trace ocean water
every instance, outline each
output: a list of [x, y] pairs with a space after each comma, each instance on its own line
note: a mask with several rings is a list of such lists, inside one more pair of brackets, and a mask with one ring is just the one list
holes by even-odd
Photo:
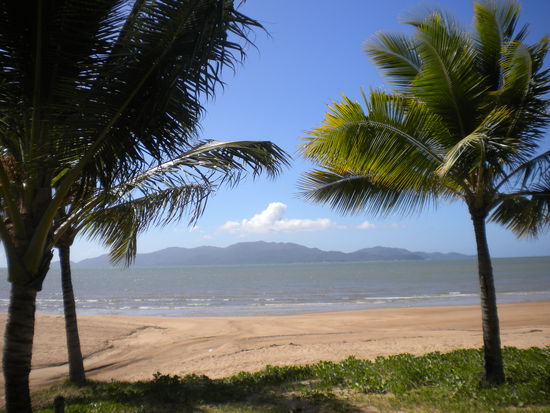
[[[454, 260], [449, 261], [409, 261], [275, 265], [154, 267], [121, 269], [117, 268], [73, 268], [73, 281], [79, 314], [108, 314], [174, 316], [220, 316], [275, 315], [381, 308], [457, 305], [479, 305], [476, 260]], [[550, 300], [550, 257], [497, 259], [493, 260], [498, 302], [503, 303]], [[62, 313], [62, 298], [58, 263], [53, 263], [37, 302], [37, 311], [45, 313]], [[7, 312], [9, 288], [5, 268], [0, 275], [0, 312]]]

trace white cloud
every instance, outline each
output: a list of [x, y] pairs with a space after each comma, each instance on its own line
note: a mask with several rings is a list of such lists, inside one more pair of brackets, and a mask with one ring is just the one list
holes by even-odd
[[365, 221], [363, 222], [357, 226], [357, 229], [365, 230], [369, 230], [377, 228], [376, 227], [375, 225], [367, 221]]
[[235, 221], [227, 221], [219, 229], [235, 233], [239, 232], [246, 233], [292, 232], [311, 231], [316, 231], [330, 229], [339, 227], [331, 220], [326, 218], [314, 219], [284, 219], [283, 216], [287, 208], [286, 204], [279, 202], [269, 203], [266, 209], [249, 219], [244, 219], [239, 222]]

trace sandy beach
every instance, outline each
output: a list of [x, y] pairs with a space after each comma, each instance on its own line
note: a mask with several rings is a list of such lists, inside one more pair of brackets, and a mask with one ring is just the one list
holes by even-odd
[[[283, 316], [255, 317], [207, 317], [185, 318], [89, 315], [79, 317], [80, 334], [88, 378], [100, 380], [131, 380], [150, 379], [155, 372], [183, 375], [190, 373], [203, 374], [213, 377], [227, 376], [243, 370], [256, 371], [268, 364], [277, 365], [307, 364], [323, 360], [337, 361], [350, 356], [372, 359], [378, 356], [407, 352], [416, 354], [465, 348], [480, 347], [482, 343], [480, 309], [476, 306], [405, 308]], [[64, 323], [62, 315], [38, 314], [37, 319], [31, 385], [32, 391], [45, 387], [67, 376]], [[550, 301], [499, 305], [502, 345], [524, 348], [550, 345]], [[3, 332], [6, 315], [1, 314], [0, 323]], [[0, 383], [0, 391], [3, 396], [3, 383]]]

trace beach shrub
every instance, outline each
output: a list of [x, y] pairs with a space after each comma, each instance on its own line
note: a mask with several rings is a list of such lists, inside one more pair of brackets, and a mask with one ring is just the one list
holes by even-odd
[[444, 354], [436, 352], [420, 356], [404, 354], [376, 358], [375, 363], [351, 357], [339, 363], [322, 362], [312, 366], [315, 377], [320, 380], [319, 386], [324, 389], [333, 386], [356, 389], [366, 393], [389, 393], [414, 401], [435, 399], [443, 401], [458, 402], [469, 401], [472, 405], [493, 406], [513, 406], [522, 407], [528, 404], [542, 404], [550, 402], [550, 347], [521, 350], [507, 346], [503, 351], [507, 365], [507, 381], [504, 385], [494, 388], [485, 388], [481, 380], [482, 376], [479, 365], [483, 357], [482, 350], [458, 350]]
[[523, 349], [505, 347], [503, 353], [506, 364], [507, 381], [504, 385], [488, 388], [483, 385], [480, 364], [484, 354], [481, 349], [458, 350], [447, 353], [435, 352], [419, 356], [404, 354], [378, 358], [372, 361], [350, 357], [340, 362], [323, 361], [309, 366], [269, 366], [256, 373], [242, 372], [229, 378], [215, 379], [198, 375], [179, 376], [156, 373], [152, 380], [136, 382], [93, 382], [82, 388], [65, 383], [36, 395], [35, 402], [46, 408], [39, 412], [52, 412], [51, 403], [56, 395], [62, 394], [68, 402], [66, 412], [100, 413], [165, 413], [193, 411], [214, 412], [287, 412], [297, 408], [303, 411], [357, 412], [357, 405], [377, 406], [383, 411], [450, 411], [454, 412], [509, 411], [520, 408], [525, 412], [550, 411], [550, 347]]

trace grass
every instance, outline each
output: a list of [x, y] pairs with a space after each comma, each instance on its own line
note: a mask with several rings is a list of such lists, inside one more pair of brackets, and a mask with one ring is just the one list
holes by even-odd
[[374, 361], [362, 360], [351, 357], [339, 363], [323, 362], [306, 366], [275, 367], [267, 366], [264, 370], [254, 373], [243, 372], [231, 377], [220, 379], [211, 379], [205, 376], [189, 375], [184, 377], [155, 374], [152, 380], [136, 382], [91, 382], [83, 388], [64, 383], [33, 395], [33, 403], [37, 412], [53, 412], [53, 400], [58, 394], [66, 398], [66, 413], [142, 413], [195, 412], [213, 413], [224, 412], [246, 413], [267, 412], [374, 412], [379, 411], [410, 412], [550, 412], [550, 347], [521, 350], [508, 347], [503, 350], [507, 381], [504, 385], [492, 388], [484, 388], [480, 382], [482, 359], [481, 350], [459, 350], [444, 354], [437, 352], [421, 356], [406, 354], [378, 358]]

